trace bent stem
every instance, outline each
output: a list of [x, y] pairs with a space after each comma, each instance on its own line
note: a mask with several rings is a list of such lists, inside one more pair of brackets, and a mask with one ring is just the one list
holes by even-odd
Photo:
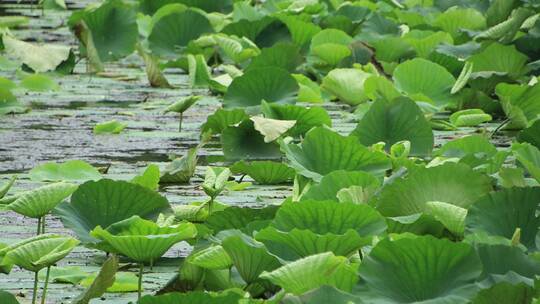
[[47, 267], [45, 282], [44, 283], [44, 284], [42, 296], [41, 300], [41, 304], [45, 304], [47, 292], [48, 285], [50, 272], [50, 266]]
[[33, 295], [32, 298], [32, 304], [34, 304], [36, 303], [37, 295], [38, 276], [38, 272], [36, 270], [34, 277]]
[[142, 284], [142, 280], [144, 268], [144, 264], [142, 263], [140, 263], [139, 268], [138, 289], [138, 300], [142, 299], [141, 298]]

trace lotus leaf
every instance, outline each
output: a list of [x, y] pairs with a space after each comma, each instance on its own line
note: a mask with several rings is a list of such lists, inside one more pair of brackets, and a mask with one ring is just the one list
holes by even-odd
[[36, 189], [27, 191], [17, 196], [16, 200], [8, 205], [8, 209], [29, 217], [36, 218], [41, 218], [47, 214], [65, 199], [71, 195], [77, 188], [77, 186], [69, 183], [60, 182], [40, 187]]
[[454, 243], [447, 240], [440, 240], [430, 236], [412, 238], [404, 238], [393, 241], [386, 239], [378, 243], [363, 261], [360, 270], [360, 277], [364, 280], [369, 293], [369, 297], [376, 303], [415, 303], [424, 301], [433, 303], [458, 302], [466, 302], [475, 294], [476, 288], [473, 283], [480, 276], [482, 269], [482, 264], [471, 245], [460, 243]]
[[372, 151], [359, 143], [357, 137], [344, 137], [325, 127], [316, 127], [307, 133], [303, 141], [300, 145], [292, 144], [282, 144], [281, 147], [288, 159], [292, 168], [296, 169], [298, 173], [318, 181], [325, 175], [333, 171], [340, 170], [356, 171], [361, 170], [379, 174], [390, 167], [390, 163], [387, 157], [383, 153], [376, 151]]
[[155, 218], [160, 213], [166, 212], [170, 207], [166, 199], [156, 192], [144, 187], [130, 182], [103, 179], [98, 181], [89, 181], [83, 184], [73, 193], [70, 203], [65, 202], [56, 207], [55, 212], [61, 219], [65, 227], [73, 230], [79, 239], [84, 243], [96, 243], [97, 240], [89, 235], [89, 232], [98, 226], [106, 228], [115, 223], [129, 218], [136, 215], [146, 218]]
[[190, 223], [182, 223], [176, 226], [164, 227], [160, 227], [153, 222], [142, 219], [138, 216], [134, 216], [128, 219], [120, 221], [111, 225], [105, 230], [99, 225], [91, 231], [90, 235], [96, 238], [104, 241], [118, 252], [125, 255], [138, 262], [152, 262], [160, 257], [172, 246], [180, 241], [196, 237], [197, 231], [194, 225]]
[[237, 107], [241, 108], [246, 107], [259, 106], [263, 100], [270, 102], [293, 103], [298, 90], [298, 85], [296, 81], [286, 70], [275, 67], [265, 67], [263, 68], [256, 68], [252, 69], [241, 76], [235, 78], [229, 87], [224, 97], [224, 106], [228, 108]]
[[[346, 258], [335, 256], [328, 252], [306, 257], [287, 264], [271, 272], [265, 272], [260, 276], [280, 286], [286, 291], [297, 295], [325, 285], [333, 286], [341, 290], [350, 291], [357, 281], [356, 268], [354, 264], [350, 264]], [[324, 276], [320, 275], [322, 273], [326, 274]]]

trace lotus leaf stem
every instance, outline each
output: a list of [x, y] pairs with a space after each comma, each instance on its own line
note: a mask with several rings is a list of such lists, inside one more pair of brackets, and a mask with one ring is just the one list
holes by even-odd
[[36, 270], [34, 277], [33, 293], [32, 298], [32, 304], [34, 304], [36, 303], [37, 295], [38, 280], [38, 273]]
[[42, 217], [38, 218], [37, 231], [37, 235], [40, 235], [41, 233], [41, 229], [42, 225], [41, 224], [42, 218], [40, 218]]
[[44, 234], [45, 232], [46, 223], [45, 218], [47, 216], [43, 216], [41, 220], [41, 234]]
[[182, 130], [183, 114], [184, 113], [180, 113], [179, 116], [179, 132], [183, 131]]
[[141, 298], [142, 284], [142, 280], [144, 268], [144, 264], [142, 263], [140, 263], [139, 268], [138, 286], [138, 300], [142, 299]]
[[41, 304], [45, 304], [46, 302], [47, 289], [48, 287], [50, 272], [50, 266], [47, 267], [47, 268], [45, 280], [43, 290], [41, 301]]

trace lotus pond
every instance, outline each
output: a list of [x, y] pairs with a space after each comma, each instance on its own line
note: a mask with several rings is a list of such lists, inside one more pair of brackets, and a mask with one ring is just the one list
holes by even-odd
[[540, 296], [540, 2], [533, 0], [265, 0], [70, 0], [1, 1], [0, 13], [0, 304], [33, 303], [138, 303], [143, 304], [220, 303], [446, 303], [537, 303]]

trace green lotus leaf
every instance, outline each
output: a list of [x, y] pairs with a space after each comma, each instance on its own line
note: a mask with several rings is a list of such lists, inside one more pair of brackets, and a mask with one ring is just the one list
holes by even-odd
[[[437, 237], [441, 237], [445, 236], [445, 228], [448, 230], [445, 226], [442, 221], [436, 218], [437, 212], [432, 212], [429, 206], [430, 201], [426, 205], [426, 211], [423, 213], [418, 213], [406, 216], [387, 217], [388, 230], [393, 236], [398, 235], [412, 236], [421, 235], [432, 235]], [[445, 224], [447, 225], [452, 222], [445, 218]], [[453, 215], [453, 221], [457, 215]]]
[[452, 44], [453, 42], [452, 36], [448, 33], [439, 31], [438, 32], [417, 30], [412, 30], [403, 36], [404, 40], [412, 46], [416, 52], [419, 57], [428, 58], [431, 53], [439, 44], [444, 43], [448, 43]]
[[89, 58], [92, 64], [97, 65], [101, 62], [112, 61], [127, 56], [134, 52], [138, 37], [138, 30], [136, 20], [136, 13], [132, 6], [120, 0], [107, 0], [97, 7], [89, 7], [82, 11], [75, 12], [70, 18], [69, 23], [81, 42], [83, 50]]
[[356, 105], [369, 100], [364, 90], [364, 81], [372, 75], [370, 74], [358, 69], [334, 69], [328, 73], [326, 77], [322, 80], [321, 88], [331, 94], [335, 96], [342, 102], [352, 105]]
[[540, 149], [540, 120], [536, 120], [531, 126], [526, 129], [522, 130], [517, 137], [518, 141], [522, 143], [525, 142], [529, 143], [533, 145], [537, 148]]
[[254, 123], [250, 120], [246, 120], [237, 126], [225, 128], [221, 136], [221, 144], [225, 158], [230, 160], [253, 159], [265, 159], [280, 157], [279, 147], [274, 143], [266, 143], [263, 136], [254, 128]]
[[402, 37], [386, 37], [383, 39], [375, 40], [371, 42], [375, 50], [376, 58], [381, 61], [390, 62], [397, 62], [404, 61], [402, 60], [414, 56], [415, 50], [412, 46], [407, 40]]
[[345, 234], [351, 229], [355, 231], [362, 236], [372, 236], [382, 234], [386, 229], [386, 224], [384, 218], [375, 210], [370, 206], [364, 204], [342, 203], [334, 201], [322, 201], [306, 200], [301, 202], [291, 203], [285, 203], [277, 212], [271, 225], [277, 229], [283, 231], [290, 231], [294, 229], [305, 229], [310, 230], [315, 233], [323, 235], [328, 233], [339, 234]]
[[259, 277], [263, 271], [271, 271], [281, 266], [281, 264], [276, 257], [269, 254], [263, 244], [256, 241], [246, 235], [241, 234], [239, 235], [231, 235], [224, 239], [221, 243], [222, 246], [231, 259], [233, 264], [244, 281], [249, 284], [259, 281]]
[[49, 44], [45, 44], [39, 45], [26, 42], [16, 39], [8, 35], [3, 35], [2, 40], [7, 54], [17, 59], [34, 71], [38, 73], [42, 73], [52, 71], [54, 71], [64, 63], [67, 62], [71, 54], [71, 48], [68, 46]]
[[29, 22], [29, 18], [25, 16], [2, 16], [0, 19], [0, 28], [11, 28], [30, 23]]
[[502, 22], [506, 20], [510, 15], [514, 7], [513, 3], [511, 3], [504, 1], [499, 0], [493, 2], [491, 4], [486, 12], [486, 19], [488, 26], [492, 26]]
[[207, 64], [206, 58], [201, 54], [195, 55], [188, 54], [187, 57], [188, 66], [190, 83], [190, 88], [200, 88], [209, 87], [219, 92], [226, 92], [227, 86], [223, 85], [212, 78], [211, 71]]
[[314, 65], [324, 65], [335, 66], [339, 64], [343, 60], [351, 55], [351, 51], [348, 46], [335, 43], [324, 43], [326, 44], [319, 45], [312, 47], [310, 55], [314, 57], [312, 60], [321, 60], [315, 62]]
[[224, 190], [228, 180], [231, 175], [230, 169], [225, 167], [212, 167], [208, 166], [206, 170], [204, 181], [202, 187], [205, 193], [209, 196], [213, 198], [217, 197], [220, 193]]
[[[114, 277], [114, 283], [109, 287], [105, 290], [109, 293], [116, 293], [133, 292], [138, 290], [138, 278], [135, 273], [127, 272], [117, 272]], [[91, 274], [81, 281], [80, 285], [87, 288], [91, 286], [96, 279], [97, 275], [95, 274]]]
[[474, 155], [484, 157], [493, 157], [497, 152], [496, 148], [485, 136], [479, 135], [469, 135], [461, 138], [455, 139], [451, 141], [446, 143], [441, 147], [434, 152], [434, 156], [442, 156], [450, 158], [463, 158], [468, 155]]
[[138, 184], [142, 186], [152, 190], [156, 190], [158, 188], [160, 179], [160, 173], [159, 168], [158, 166], [154, 164], [149, 164], [151, 165], [148, 165], [144, 172], [140, 175], [135, 176], [131, 181], [133, 183]]
[[521, 168], [512, 168], [504, 167], [499, 170], [498, 174], [500, 179], [500, 183], [504, 188], [519, 187], [525, 187], [528, 185], [526, 180], [524, 176], [524, 170]]
[[175, 59], [179, 56], [179, 48], [186, 47], [188, 43], [206, 33], [210, 33], [214, 31], [208, 19], [198, 11], [191, 9], [178, 10], [174, 5], [168, 5], [157, 11], [153, 18], [153, 22], [150, 34], [148, 40], [150, 50], [155, 54], [166, 58]]
[[465, 303], [475, 292], [474, 281], [482, 272], [482, 263], [471, 246], [463, 243], [454, 243], [447, 240], [437, 239], [431, 236], [423, 236], [414, 238], [404, 238], [393, 241], [386, 239], [378, 243], [364, 259], [360, 268], [360, 277], [364, 280], [369, 292], [369, 298], [373, 299], [373, 303]]
[[220, 134], [228, 127], [236, 125], [249, 118], [243, 109], [219, 109], [212, 114], [208, 116], [206, 122], [202, 125], [201, 130], [202, 133], [211, 132], [211, 134]]
[[324, 98], [320, 88], [318, 84], [302, 74], [291, 74], [296, 80], [298, 82], [299, 88], [297, 100], [300, 102], [321, 103], [324, 102]]
[[186, 154], [179, 158], [174, 159], [164, 170], [159, 180], [159, 184], [176, 183], [181, 184], [188, 183], [193, 175], [194, 175], [198, 158], [197, 159], [198, 148], [190, 148]]
[[488, 122], [492, 120], [492, 116], [486, 113], [480, 109], [466, 109], [468, 110], [463, 110], [456, 112], [451, 115], [449, 119], [452, 124], [458, 127], [473, 127], [478, 125], [482, 123]]
[[350, 291], [356, 283], [358, 279], [356, 272], [357, 265], [352, 264], [344, 257], [335, 256], [331, 253], [328, 252], [306, 257], [287, 264], [271, 272], [264, 272], [261, 277], [269, 280], [273, 283], [281, 287], [286, 291], [296, 295], [301, 294], [324, 285], [332, 286], [344, 291]]
[[384, 142], [386, 150], [389, 151], [391, 146], [400, 141], [406, 140], [411, 143], [410, 153], [414, 156], [421, 156], [430, 155], [433, 148], [434, 142], [433, 133], [430, 125], [424, 117], [422, 110], [414, 102], [407, 98], [398, 98], [391, 101], [378, 100], [371, 106], [369, 111], [364, 115], [351, 135], [357, 136], [362, 144], [368, 146], [380, 142]]
[[58, 183], [50, 184], [31, 190], [22, 193], [17, 196], [16, 200], [8, 205], [7, 209], [11, 210], [23, 215], [33, 218], [41, 218], [47, 214], [65, 199], [71, 195], [77, 188], [77, 185], [61, 182]]
[[356, 39], [360, 39], [369, 43], [391, 36], [396, 36], [400, 33], [399, 25], [391, 19], [384, 16], [379, 12], [373, 12], [362, 25], [361, 32], [355, 36]]
[[1, 186], [0, 187], [0, 199], [4, 198], [4, 197], [9, 191], [14, 184], [17, 178], [16, 174], [15, 176], [14, 174], [8, 181]]
[[99, 225], [90, 232], [91, 236], [104, 241], [118, 252], [140, 263], [154, 261], [161, 257], [168, 249], [178, 242], [195, 237], [197, 233], [195, 226], [190, 223], [182, 223], [176, 226], [162, 227], [151, 221], [145, 220], [136, 215], [128, 219], [120, 221], [109, 226], [105, 230]]
[[511, 304], [528, 303], [532, 301], [533, 297], [533, 289], [525, 283], [520, 283], [514, 284], [506, 282], [499, 282], [487, 289], [484, 289], [479, 292], [471, 303], [476, 304]]
[[243, 230], [251, 223], [259, 221], [267, 221], [273, 219], [277, 208], [276, 206], [270, 206], [259, 209], [236, 207], [228, 207], [221, 211], [214, 212], [207, 218], [206, 225], [216, 233], [220, 231], [234, 229]]
[[406, 93], [413, 99], [417, 94], [421, 94], [428, 98], [428, 100], [423, 100], [431, 103], [439, 107], [444, 107], [453, 102], [453, 98], [450, 92], [456, 80], [445, 68], [437, 64], [422, 58], [414, 58], [398, 65], [395, 70], [393, 76], [396, 88]]
[[197, 266], [207, 269], [215, 269], [213, 270], [222, 269], [229, 269], [232, 265], [232, 260], [227, 254], [224, 248], [218, 245], [214, 245], [206, 248], [202, 250], [195, 252], [189, 256], [189, 262]]
[[250, 40], [246, 38], [239, 38], [233, 35], [229, 36], [221, 34], [212, 36], [223, 53], [222, 57], [224, 57], [237, 64], [244, 62], [260, 54], [261, 52], [257, 46]]
[[0, 77], [0, 88], [7, 90], [12, 90], [16, 88], [17, 86], [14, 82], [9, 79], [2, 77]]
[[304, 135], [307, 132], [314, 127], [325, 125], [331, 127], [331, 120], [327, 111], [321, 107], [312, 107], [308, 108], [303, 106], [262, 102], [262, 111], [265, 117], [282, 120], [292, 120], [296, 121], [295, 125], [288, 130], [287, 134], [296, 137]]
[[5, 254], [3, 263], [8, 264], [13, 264], [32, 272], [37, 272], [43, 268], [51, 266], [69, 254], [73, 248], [79, 244], [79, 241], [73, 238], [49, 234], [45, 237], [41, 236], [27, 240], [21, 245], [10, 250]]
[[29, 173], [30, 179], [34, 181], [78, 181], [97, 180], [101, 178], [101, 174], [96, 168], [84, 161], [80, 160], [71, 160], [62, 163], [48, 162], [33, 168]]
[[392, 217], [412, 215], [426, 211], [426, 202], [441, 202], [450, 204], [467, 209], [478, 199], [492, 190], [491, 182], [488, 176], [474, 171], [466, 165], [450, 163], [446, 163], [439, 166], [428, 168], [420, 168], [410, 173], [407, 177], [398, 179], [383, 188], [377, 201], [377, 210], [383, 215]]
[[339, 304], [349, 304], [353, 303], [358, 304], [364, 303], [361, 298], [352, 294], [348, 293], [327, 285], [324, 285], [318, 288], [307, 292], [299, 296], [286, 295], [282, 302], [282, 303], [287, 304], [324, 304], [328, 303]]
[[528, 59], [527, 56], [521, 53], [513, 46], [507, 46], [497, 43], [492, 43], [482, 51], [472, 56], [467, 60], [473, 64], [473, 73], [484, 72], [488, 71], [491, 72], [498, 72], [506, 74], [513, 78], [519, 77], [524, 71], [525, 65]]
[[268, 102], [293, 103], [298, 90], [298, 85], [296, 81], [286, 70], [275, 67], [260, 68], [252, 69], [241, 76], [235, 78], [229, 87], [224, 97], [223, 103], [225, 107], [244, 107], [259, 106], [263, 100]]
[[444, 43], [441, 44], [436, 47], [436, 52], [456, 59], [463, 60], [467, 59], [474, 54], [481, 48], [481, 44], [473, 41], [471, 41], [459, 45], [455, 45]]
[[38, 92], [44, 92], [57, 91], [61, 89], [57, 82], [50, 77], [46, 75], [42, 74], [31, 74], [26, 76], [21, 80], [20, 85], [23, 89], [24, 88], [29, 91]]
[[231, 167], [231, 171], [236, 174], [240, 174], [239, 173], [248, 175], [252, 178], [258, 183], [263, 184], [278, 184], [285, 183], [291, 181], [294, 176], [295, 172], [292, 168], [289, 167], [285, 164], [279, 162], [265, 161], [256, 161], [248, 163], [244, 161], [241, 161], [236, 163]]
[[512, 151], [515, 157], [518, 161], [529, 173], [534, 179], [540, 183], [540, 150], [534, 146], [527, 143], [517, 144], [517, 143], [512, 145]]
[[[185, 293], [172, 292], [164, 295], [154, 296], [149, 295], [142, 297], [138, 304], [237, 304], [246, 300], [243, 291], [239, 290], [230, 289], [224, 291], [218, 292], [192, 291]], [[245, 302], [249, 304], [253, 302]]]
[[235, 2], [233, 6], [233, 10], [232, 14], [235, 21], [245, 19], [251, 21], [259, 20], [260, 19], [264, 17], [264, 14], [256, 9], [255, 7], [250, 4], [252, 3], [244, 2]]
[[39, 4], [42, 6], [42, 9], [49, 10], [66, 10], [67, 8], [65, 1], [66, 0], [40, 0]]
[[97, 135], [104, 134], [118, 134], [122, 132], [127, 126], [127, 124], [119, 122], [115, 120], [105, 122], [96, 124], [93, 129], [93, 133]]
[[139, 6], [139, 10], [145, 14], [150, 15], [154, 14], [158, 9], [168, 4], [178, 3], [183, 4], [187, 6], [199, 8], [207, 12], [216, 12], [229, 11], [232, 7], [232, 1], [228, 0], [220, 1], [218, 2], [210, 0], [138, 0]]
[[[52, 267], [50, 270], [50, 279], [52, 282], [64, 284], [71, 284], [76, 285], [90, 274], [84, 271], [78, 266], [73, 266], [71, 267]], [[45, 280], [46, 275], [43, 270], [39, 274], [39, 280]]]
[[436, 18], [434, 25], [441, 28], [446, 32], [450, 33], [454, 38], [460, 36], [460, 31], [464, 29], [469, 30], [480, 30], [486, 28], [486, 22], [485, 18], [482, 13], [474, 9], [470, 8], [451, 7], [443, 13]]
[[[221, 32], [228, 35], [234, 35], [238, 37], [245, 37], [250, 40], [255, 42], [256, 39], [263, 31], [268, 29], [272, 23], [276, 21], [273, 17], [265, 16], [264, 18], [257, 20], [250, 21], [245, 19], [240, 20], [228, 24], [223, 28]], [[258, 45], [260, 43], [255, 43]]]
[[0, 290], [0, 302], [4, 303], [5, 304], [20, 304], [16, 297], [12, 294], [6, 291], [2, 290]]
[[538, 83], [531, 86], [527, 85], [518, 85], [501, 83], [496, 86], [496, 93], [499, 97], [503, 109], [507, 116], [511, 120], [511, 124], [508, 128], [522, 129], [528, 127], [537, 120], [540, 114], [540, 106], [538, 102], [536, 102], [540, 96], [540, 84]]
[[178, 101], [170, 105], [165, 109], [164, 113], [173, 112], [178, 113], [182, 113], [186, 111], [192, 106], [199, 101], [202, 97], [203, 96], [192, 96], [185, 98]]
[[372, 189], [366, 189], [361, 186], [350, 186], [352, 187], [340, 189], [336, 195], [338, 201], [343, 202], [351, 202], [357, 204], [361, 204], [369, 202], [370, 197], [373, 193]]
[[465, 228], [465, 220], [467, 213], [467, 209], [461, 207], [446, 203], [440, 202], [426, 202], [426, 214], [431, 215], [438, 221], [442, 223], [445, 227], [449, 231], [455, 235], [462, 236], [464, 232]]
[[285, 260], [292, 261], [315, 254], [327, 252], [331, 252], [337, 256], [349, 256], [358, 252], [361, 247], [371, 243], [371, 238], [360, 237], [357, 232], [351, 229], [342, 234], [336, 234], [330, 233], [322, 234], [317, 234], [309, 230], [301, 230], [295, 228], [286, 232], [280, 231], [273, 227], [268, 227], [259, 231], [255, 236], [256, 240], [262, 242], [271, 253]]
[[10, 90], [4, 88], [0, 88], [0, 115], [10, 114], [23, 113], [28, 112], [29, 108], [25, 106], [20, 102], [17, 99]]
[[532, 257], [524, 253], [522, 249], [516, 246], [512, 246], [497, 244], [476, 244], [476, 250], [483, 264], [483, 272], [482, 277], [504, 275], [511, 272], [521, 277], [522, 281], [529, 282], [533, 285], [531, 281], [535, 278], [540, 271], [540, 263]]
[[89, 235], [89, 232], [98, 226], [106, 228], [115, 223], [129, 218], [136, 215], [146, 218], [155, 218], [160, 213], [165, 213], [171, 208], [166, 199], [156, 192], [144, 187], [130, 182], [103, 179], [98, 181], [89, 181], [83, 184], [73, 193], [70, 204], [66, 202], [59, 205], [55, 210], [55, 214], [59, 216], [65, 227], [73, 230], [79, 239], [84, 243], [95, 243], [97, 240]]
[[24, 245], [31, 242], [44, 239], [47, 239], [52, 235], [48, 234], [41, 234], [34, 237], [26, 239], [23, 240], [10, 245], [6, 245], [2, 244], [2, 246], [0, 249], [0, 273], [9, 274], [13, 266], [13, 263], [5, 259], [5, 257], [8, 252]]
[[300, 174], [318, 181], [325, 175], [333, 171], [340, 170], [345, 170], [352, 171], [363, 170], [377, 174], [382, 172], [390, 167], [390, 163], [387, 157], [382, 152], [372, 151], [359, 143], [357, 137], [344, 137], [325, 127], [316, 127], [307, 133], [303, 141], [300, 145], [292, 144], [282, 144], [281, 147], [289, 161], [291, 166]]
[[536, 238], [539, 231], [540, 223], [540, 218], [536, 214], [540, 197], [540, 188], [515, 188], [505, 189], [491, 193], [481, 198], [472, 205], [467, 215], [466, 222], [466, 228], [468, 233], [473, 233], [477, 231], [484, 231], [491, 235], [501, 236], [506, 238], [511, 239], [518, 228], [521, 230], [520, 242], [529, 248], [536, 248]]
[[295, 68], [302, 63], [302, 58], [299, 54], [299, 49], [296, 45], [288, 43], [277, 43], [271, 47], [262, 49], [258, 56], [254, 57], [249, 65], [246, 69], [247, 72], [252, 69], [268, 67], [275, 67], [284, 69], [290, 72], [294, 72]]
[[[373, 75], [367, 79], [364, 84], [364, 89], [366, 94], [370, 99], [375, 100], [380, 99], [393, 100], [397, 98], [402, 96], [400, 92], [396, 89], [393, 83], [387, 77]], [[367, 107], [367, 104], [363, 105]]]
[[298, 18], [294, 16], [286, 15], [277, 16], [287, 27], [291, 35], [292, 41], [298, 46], [302, 47], [308, 44], [316, 34], [320, 32], [321, 28], [317, 25], [311, 22], [307, 22]]
[[98, 274], [89, 287], [82, 293], [73, 300], [72, 304], [88, 304], [93, 299], [101, 297], [106, 291], [110, 287], [114, 284], [115, 280], [115, 276], [119, 267], [118, 262], [118, 257], [115, 255], [111, 255], [103, 264]]
[[314, 61], [319, 65], [324, 65], [335, 66], [343, 59], [351, 55], [351, 51], [348, 46], [353, 40], [351, 37], [341, 30], [329, 28], [321, 31], [314, 35], [311, 41], [310, 48], [310, 56], [314, 58], [308, 60]]

